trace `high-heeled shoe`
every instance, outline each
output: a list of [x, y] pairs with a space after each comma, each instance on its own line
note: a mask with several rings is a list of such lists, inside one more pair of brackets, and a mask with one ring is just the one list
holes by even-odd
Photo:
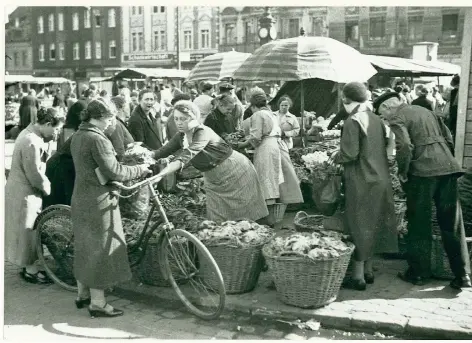
[[84, 306], [92, 304], [91, 303], [91, 299], [90, 297], [88, 298], [84, 298], [86, 299], [80, 298], [75, 300], [75, 302], [77, 309], [82, 309]]
[[366, 273], [365, 272], [364, 277], [366, 284], [373, 284], [375, 280], [375, 277], [373, 273]]
[[88, 306], [88, 310], [90, 315], [92, 318], [97, 317], [115, 317], [120, 316], [124, 314], [124, 311], [116, 308], [112, 308], [112, 310], [106, 310], [107, 303], [104, 307], [100, 307], [96, 305], [92, 304]]

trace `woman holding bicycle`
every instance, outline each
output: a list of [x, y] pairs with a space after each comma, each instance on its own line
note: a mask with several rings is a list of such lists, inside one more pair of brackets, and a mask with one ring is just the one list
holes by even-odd
[[180, 170], [189, 163], [203, 173], [207, 202], [207, 216], [210, 220], [217, 221], [238, 220], [247, 219], [256, 221], [268, 216], [268, 210], [262, 195], [262, 189], [255, 169], [251, 162], [244, 156], [237, 152], [212, 130], [199, 122], [200, 112], [197, 106], [190, 101], [182, 100], [176, 103], [174, 107], [174, 119], [179, 132], [164, 146], [155, 152], [155, 158], [159, 159], [167, 157], [179, 150], [183, 149], [181, 153], [163, 170], [158, 174], [162, 177]]
[[74, 275], [77, 281], [78, 291], [77, 308], [81, 308], [85, 305], [89, 305], [89, 312], [92, 317], [111, 317], [122, 315], [123, 311], [114, 308], [106, 303], [104, 290], [116, 284], [131, 279], [131, 272], [127, 254], [127, 250], [118, 203], [118, 198], [111, 193], [112, 187], [100, 184], [97, 173], [111, 181], [124, 181], [131, 180], [150, 173], [147, 165], [127, 166], [119, 164], [111, 142], [103, 132], [113, 123], [116, 110], [112, 103], [101, 98], [90, 102], [85, 111], [81, 113], [82, 124], [72, 138], [71, 145], [71, 152], [76, 172], [76, 176], [71, 203], [71, 215], [74, 238]]

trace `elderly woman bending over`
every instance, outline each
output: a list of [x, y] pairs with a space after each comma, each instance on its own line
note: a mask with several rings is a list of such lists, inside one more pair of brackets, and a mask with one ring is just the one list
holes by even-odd
[[210, 128], [199, 123], [200, 114], [197, 106], [190, 101], [182, 100], [175, 104], [173, 113], [175, 122], [179, 132], [163, 147], [155, 152], [155, 159], [164, 158], [183, 148], [181, 153], [163, 170], [159, 174], [163, 177], [168, 174], [181, 170], [186, 164], [190, 163], [203, 173], [206, 195], [207, 217], [211, 220], [217, 221], [238, 220], [247, 219], [255, 221], [264, 218], [268, 215], [268, 210], [262, 195], [262, 191], [256, 171], [250, 161], [244, 156], [237, 152]]

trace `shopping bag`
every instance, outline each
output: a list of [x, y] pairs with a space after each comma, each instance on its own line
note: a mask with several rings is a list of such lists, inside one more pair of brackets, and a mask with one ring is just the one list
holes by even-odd
[[313, 200], [317, 208], [322, 214], [326, 216], [330, 216], [334, 215], [340, 204], [342, 199], [342, 175], [338, 174], [331, 174], [324, 180], [323, 180], [319, 186], [313, 189]]

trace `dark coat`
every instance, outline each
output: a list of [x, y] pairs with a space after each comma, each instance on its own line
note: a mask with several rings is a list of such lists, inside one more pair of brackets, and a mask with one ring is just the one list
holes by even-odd
[[124, 154], [128, 145], [129, 144], [135, 142], [125, 123], [121, 119], [117, 117], [116, 119], [116, 123], [114, 131], [109, 135], [107, 135], [112, 143], [113, 146], [117, 155], [117, 158], [120, 162]]
[[142, 142], [144, 146], [152, 150], [156, 150], [162, 147], [163, 143], [162, 124], [160, 118], [156, 118], [154, 122], [152, 122], [143, 110], [141, 106], [137, 106], [134, 110], [128, 122], [128, 128], [131, 134], [136, 142]]
[[215, 108], [207, 117], [205, 120], [204, 125], [210, 128], [221, 137], [228, 134], [234, 133], [236, 130], [236, 126], [234, 118], [232, 115], [226, 115], [220, 112], [218, 108]]
[[412, 101], [411, 105], [415, 105], [423, 107], [431, 111], [433, 110], [431, 101], [426, 98], [426, 96], [422, 95]]
[[122, 165], [117, 161], [112, 144], [102, 131], [89, 123], [83, 123], [72, 137], [71, 151], [76, 173], [76, 177], [71, 204], [71, 215], [74, 238], [74, 274], [76, 279], [86, 286], [97, 289], [104, 289], [131, 279], [131, 272], [128, 259], [126, 244], [117, 197], [111, 193], [112, 187], [100, 185], [95, 171], [97, 167], [106, 178], [122, 182], [137, 178], [141, 174], [139, 166], [128, 166]]

